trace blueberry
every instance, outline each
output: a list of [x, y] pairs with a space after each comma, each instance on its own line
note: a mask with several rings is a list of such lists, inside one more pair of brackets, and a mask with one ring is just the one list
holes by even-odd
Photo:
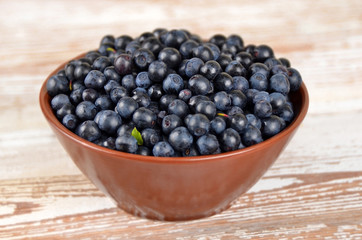
[[183, 118], [189, 113], [189, 109], [187, 104], [183, 101], [179, 99], [174, 99], [168, 106], [168, 111], [170, 114], [174, 114], [180, 116], [178, 117]]
[[204, 64], [204, 63], [200, 58], [194, 57], [188, 60], [187, 61], [185, 67], [185, 73], [187, 77], [192, 77], [194, 75], [199, 73], [200, 69]]
[[282, 64], [284, 66], [288, 68], [291, 66], [290, 61], [288, 59], [284, 58], [279, 58], [279, 60]]
[[184, 87], [184, 85], [183, 80], [181, 76], [177, 74], [170, 74], [164, 79], [163, 84], [163, 90], [168, 94], [178, 94]]
[[225, 131], [220, 134], [219, 138], [220, 148], [224, 151], [230, 151], [237, 150], [240, 144], [241, 140], [239, 133], [235, 130], [231, 128], [227, 128]]
[[246, 95], [247, 99], [247, 103], [250, 107], [252, 105], [253, 107], [255, 95], [261, 91], [254, 89], [252, 88], [247, 90], [245, 95]]
[[142, 71], [143, 71], [147, 70], [150, 64], [155, 60], [155, 56], [154, 55], [150, 50], [144, 48], [140, 48], [136, 50], [133, 55], [134, 64]]
[[240, 134], [243, 132], [246, 127], [248, 123], [248, 121], [244, 114], [238, 113], [231, 116], [229, 116], [228, 123], [229, 127], [233, 128], [235, 130]]
[[121, 86], [117, 81], [113, 80], [109, 80], [104, 86], [104, 89], [107, 94], [111, 93], [110, 92], [113, 88]]
[[178, 95], [178, 98], [184, 101], [184, 102], [188, 102], [191, 97], [192, 97], [192, 93], [190, 89], [184, 89], [180, 91]]
[[138, 104], [133, 98], [129, 97], [122, 97], [118, 102], [116, 108], [117, 113], [123, 118], [125, 119], [129, 119], [139, 106]]
[[82, 93], [82, 97], [83, 101], [89, 101], [93, 103], [94, 103], [99, 96], [98, 90], [97, 92], [95, 89], [91, 88], [87, 88], [85, 89], [84, 89]]
[[114, 61], [114, 65], [116, 72], [122, 76], [129, 74], [132, 72], [133, 64], [132, 60], [132, 56], [129, 54], [120, 54]]
[[251, 76], [255, 74], [256, 73], [260, 73], [264, 75], [264, 76], [268, 78], [269, 76], [269, 69], [265, 64], [261, 63], [257, 63], [259, 62], [255, 63], [254, 63], [250, 65], [249, 69], [248, 73], [249, 71], [249, 76]]
[[240, 107], [242, 109], [246, 106], [247, 100], [247, 98], [243, 92], [239, 90], [233, 90], [231, 91], [230, 91], [229, 95], [231, 99], [231, 105], [234, 106]]
[[134, 52], [138, 49], [141, 48], [140, 42], [136, 40], [132, 40], [134, 41], [129, 42], [125, 48], [125, 49], [126, 54], [130, 54], [128, 55], [133, 56]]
[[133, 122], [130, 122], [126, 124], [122, 124], [117, 130], [117, 136], [127, 135], [131, 135], [133, 130], [135, 126]]
[[271, 115], [270, 117], [262, 119], [262, 134], [267, 138], [271, 137], [277, 134], [281, 131], [282, 131], [285, 126], [285, 124], [284, 120], [279, 117], [275, 115]]
[[208, 155], [212, 154], [219, 148], [219, 144], [218, 140], [215, 135], [209, 134], [208, 134], [201, 136], [196, 142], [196, 144], [197, 148], [201, 155]]
[[245, 94], [246, 92], [249, 88], [249, 83], [247, 79], [245, 77], [241, 76], [234, 76], [233, 79], [233, 89], [235, 90], [239, 90], [243, 92]]
[[95, 103], [94, 103], [97, 108], [97, 110], [108, 110], [112, 108], [113, 108], [113, 103], [109, 96], [107, 95], [102, 95], [100, 96], [96, 99]]
[[80, 64], [76, 65], [73, 74], [74, 76], [74, 80], [79, 81], [84, 81], [84, 80], [87, 75], [92, 69], [92, 68], [89, 63], [85, 62], [81, 62]]
[[64, 106], [65, 104], [70, 103], [70, 99], [69, 99], [68, 95], [64, 94], [59, 94], [55, 96], [51, 101], [51, 107], [53, 110], [57, 110]]
[[256, 61], [259, 62], [263, 62], [267, 59], [273, 57], [274, 57], [274, 55], [273, 51], [269, 46], [265, 45], [258, 45], [260, 46], [256, 46], [254, 50], [254, 56]]
[[161, 42], [160, 42], [158, 38], [154, 37], [149, 37], [142, 42], [141, 47], [148, 50], [152, 52], [154, 56], [158, 56], [159, 52], [162, 50], [163, 46]]
[[180, 54], [178, 50], [174, 48], [168, 47], [164, 47], [160, 52], [158, 56], [158, 60], [160, 60], [164, 62], [168, 67], [169, 68], [173, 69], [177, 67], [181, 62], [182, 59]]
[[222, 69], [220, 65], [217, 61], [213, 60], [209, 60], [211, 61], [207, 61], [202, 67], [201, 65], [200, 71], [199, 69], [201, 75], [205, 76], [206, 78], [210, 80], [214, 80], [216, 76], [222, 72]]
[[94, 62], [94, 60], [100, 56], [102, 55], [97, 51], [89, 51], [85, 56], [85, 58], [89, 60], [90, 62]]
[[239, 114], [244, 114], [244, 110], [243, 112], [242, 108], [236, 106], [232, 106], [231, 108], [227, 110], [226, 114], [229, 116], [233, 116], [233, 115], [237, 114], [241, 113]]
[[121, 99], [123, 97], [129, 96], [128, 95], [127, 91], [124, 87], [120, 86], [118, 87], [116, 87], [111, 90], [109, 94], [111, 99], [113, 103], [117, 104], [120, 98]]
[[261, 120], [253, 114], [250, 113], [245, 115], [248, 121], [248, 123], [259, 129], [261, 128]]
[[56, 75], [52, 75], [48, 80], [46, 86], [48, 94], [52, 97], [53, 97], [58, 94], [62, 93], [66, 94], [70, 92], [69, 86], [69, 82], [65, 76]]
[[212, 36], [209, 40], [209, 42], [214, 44], [218, 46], [219, 48], [223, 46], [222, 45], [226, 42], [226, 37], [224, 35], [220, 34], [216, 34]]
[[140, 107], [147, 107], [151, 104], [151, 100], [149, 95], [147, 93], [143, 92], [138, 92], [131, 97], [137, 102]]
[[62, 120], [65, 115], [70, 114], [74, 114], [74, 107], [75, 109], [74, 105], [69, 102], [69, 103], [64, 104], [63, 106], [56, 111], [56, 115], [58, 119]]
[[75, 114], [79, 119], [83, 121], [86, 120], [93, 120], [97, 113], [97, 109], [95, 105], [91, 102], [87, 101], [83, 101], [76, 106]]
[[153, 128], [156, 123], [157, 117], [155, 113], [154, 113], [150, 110], [144, 107], [139, 107], [134, 113], [132, 117], [133, 121], [138, 129], [141, 130], [147, 128]]
[[222, 46], [223, 50], [225, 48], [231, 51], [234, 55], [239, 52], [243, 49], [244, 45], [243, 41], [241, 37], [235, 34], [230, 34], [232, 35], [228, 36], [226, 40], [224, 45]]
[[124, 50], [126, 48], [127, 44], [131, 42], [133, 40], [132, 37], [131, 37], [127, 35], [123, 35], [121, 36], [116, 38], [114, 42], [114, 45], [117, 50], [119, 49], [123, 49]]
[[256, 72], [251, 76], [249, 81], [250, 83], [251, 88], [256, 89], [260, 91], [266, 91], [268, 88], [268, 81], [267, 77], [263, 74], [259, 72]]
[[218, 62], [222, 69], [225, 69], [227, 66], [232, 60], [233, 59], [229, 56], [225, 54], [221, 53], [219, 57], [216, 61]]
[[77, 105], [82, 101], [83, 101], [82, 95], [84, 88], [85, 90], [84, 86], [82, 90], [82, 88], [77, 89], [72, 91], [69, 97], [71, 102], [75, 105]]
[[188, 105], [191, 111], [195, 112], [197, 110], [195, 109], [197, 104], [202, 101], [208, 101], [210, 100], [209, 97], [202, 95], [195, 95], [197, 96], [192, 96], [189, 100]]
[[248, 124], [241, 135], [241, 139], [242, 143], [246, 146], [249, 146], [254, 145], [263, 141], [262, 135], [259, 129], [253, 125], [252, 124]]
[[220, 72], [222, 73], [218, 74], [214, 80], [214, 84], [215, 90], [220, 91], [224, 91], [228, 92], [233, 89], [233, 79], [229, 74], [225, 72]]
[[120, 135], [122, 136], [118, 136], [116, 139], [115, 145], [117, 150], [124, 152], [130, 153], [134, 153], [136, 152], [138, 148], [138, 144], [136, 139], [131, 135]]
[[194, 95], [205, 95], [210, 93], [213, 91], [213, 87], [211, 83], [208, 79], [203, 76], [199, 74], [195, 74], [197, 75], [193, 75], [189, 80], [188, 86]]
[[84, 138], [84, 139], [92, 142], [100, 138], [101, 136], [101, 132], [97, 125], [94, 121], [90, 120], [88, 120], [83, 122], [76, 128], [75, 133], [82, 138]]
[[159, 103], [160, 105], [160, 109], [162, 110], [166, 110], [168, 109], [168, 105], [174, 100], [178, 97], [177, 96], [172, 94], [165, 94], [167, 95], [163, 95], [160, 99]]
[[153, 147], [156, 143], [160, 141], [160, 137], [158, 133], [155, 129], [149, 128], [145, 128], [147, 129], [142, 130], [141, 134], [143, 141], [143, 143], [146, 147], [153, 148]]
[[217, 58], [220, 56], [221, 52], [220, 48], [216, 45], [212, 43], [208, 42], [203, 44], [205, 44], [205, 45], [211, 49], [213, 57], [213, 60], [219, 59]]
[[163, 43], [168, 47], [179, 48], [181, 44], [185, 42], [189, 38], [187, 34], [184, 31], [180, 30], [170, 30], [170, 31], [166, 33], [164, 39], [163, 38]]
[[217, 109], [221, 111], [225, 111], [229, 108], [231, 107], [232, 101], [229, 95], [224, 91], [219, 91], [221, 92], [217, 92], [213, 97], [213, 99], [212, 99], [215, 104]]
[[200, 154], [194, 145], [191, 146], [191, 147], [183, 151], [182, 152], [182, 156], [184, 157], [199, 156]]
[[148, 74], [151, 81], [156, 82], [161, 82], [164, 80], [168, 73], [168, 66], [163, 61], [157, 60], [151, 63], [148, 68]]
[[270, 90], [274, 92], [279, 92], [285, 95], [286, 95], [289, 93], [290, 89], [290, 85], [288, 79], [284, 74], [279, 73], [274, 75], [270, 78]]
[[133, 89], [132, 94], [132, 96], [139, 94], [148, 94], [148, 90], [145, 88], [139, 87], [135, 87], [137, 88]]
[[169, 138], [168, 137], [169, 142], [174, 149], [178, 151], [183, 151], [189, 148], [190, 148], [193, 143], [193, 137], [186, 127], [181, 126], [176, 128], [170, 133]]
[[103, 110], [99, 112], [98, 112], [94, 120], [97, 124], [100, 129], [110, 135], [116, 135], [117, 133], [117, 129], [121, 126], [122, 122], [122, 120], [120, 116], [115, 112], [111, 110]]
[[278, 116], [284, 120], [284, 121], [289, 123], [290, 122], [293, 120], [294, 116], [294, 112], [292, 106], [287, 103], [285, 103], [285, 104], [276, 110]]
[[201, 136], [207, 134], [209, 130], [210, 126], [210, 122], [208, 118], [203, 114], [201, 114], [197, 113], [190, 116], [190, 117], [186, 124], [188, 129], [192, 135], [193, 134], [195, 136]]
[[76, 127], [78, 123], [78, 121], [77, 117], [73, 114], [68, 114], [64, 116], [62, 120], [62, 124], [67, 128], [71, 130], [74, 130]]
[[170, 114], [163, 117], [162, 122], [162, 132], [167, 135], [169, 135], [171, 131], [172, 131], [176, 128], [180, 126], [182, 126], [182, 121], [180, 117], [174, 114]]
[[112, 64], [108, 57], [104, 56], [102, 56], [98, 57], [98, 58], [94, 60], [92, 67], [94, 69], [102, 72], [104, 71], [106, 67], [110, 66]]
[[290, 67], [287, 69], [288, 73], [288, 78], [290, 85], [290, 90], [293, 91], [297, 91], [300, 87], [302, 82], [302, 78], [300, 74], [296, 69]]
[[267, 59], [264, 62], [265, 65], [270, 69], [272, 69], [274, 66], [278, 65], [282, 65], [281, 61], [280, 60], [275, 58], [276, 57], [271, 57]]
[[93, 70], [89, 72], [85, 78], [84, 83], [87, 88], [91, 88], [98, 89], [103, 88], [107, 81], [106, 77], [104, 75], [101, 71], [95, 70]]
[[195, 106], [195, 113], [199, 113], [203, 114], [209, 118], [209, 120], [211, 120], [215, 117], [216, 113], [216, 109], [217, 111], [215, 104], [211, 101], [199, 101]]
[[197, 47], [193, 48], [193, 57], [199, 58], [204, 62], [206, 62], [210, 60], [214, 60], [214, 57], [213, 52], [210, 47], [209, 47], [206, 45], [200, 45]]
[[260, 91], [256, 93], [253, 98], [253, 102], [254, 104], [259, 101], [262, 100], [269, 102], [271, 102], [270, 94], [268, 92], [264, 91]]
[[225, 120], [221, 117], [216, 116], [210, 123], [210, 131], [215, 134], [218, 135], [222, 133], [226, 128], [226, 124]]
[[159, 84], [153, 84], [150, 88], [149, 87], [147, 92], [151, 99], [152, 100], [159, 100], [163, 95], [162, 86]]
[[130, 92], [137, 87], [135, 81], [135, 76], [132, 75], [132, 74], [128, 74], [124, 76], [123, 77], [121, 81], [121, 83], [122, 87], [123, 87], [129, 92]]
[[259, 100], [261, 101], [256, 102], [254, 106], [254, 113], [257, 117], [262, 118], [266, 118], [271, 116], [272, 112], [272, 107], [270, 103], [264, 100]]
[[115, 144], [116, 138], [112, 137], [104, 136], [106, 137], [102, 137], [95, 142], [97, 144], [103, 147], [110, 149], [115, 150], [116, 148]]
[[285, 95], [282, 94], [278, 92], [274, 92], [269, 95], [270, 97], [270, 102], [273, 108], [274, 111], [274, 109], [278, 109], [280, 108], [286, 103], [286, 99]]
[[239, 62], [235, 60], [233, 60], [226, 66], [225, 71], [227, 73], [231, 76], [233, 77], [236, 76], [245, 76], [247, 75], [247, 71], [243, 65]]
[[157, 143], [156, 143], [154, 147], [153, 148], [152, 152], [154, 156], [159, 157], [170, 157], [174, 156], [175, 152], [171, 145], [167, 142], [165, 141], [161, 141]]
[[253, 58], [252, 55], [246, 52], [240, 52], [235, 55], [235, 60], [239, 62], [247, 69], [248, 69], [253, 62]]
[[276, 66], [272, 66], [270, 71], [271, 75], [275, 75], [275, 74], [279, 73], [283, 74], [288, 77], [288, 71], [286, 67], [282, 65], [274, 65]]
[[135, 81], [137, 87], [146, 88], [147, 88], [151, 85], [151, 81], [148, 76], [148, 73], [146, 72], [142, 72], [138, 73], [136, 78]]
[[113, 80], [117, 82], [118, 83], [120, 83], [121, 79], [121, 77], [116, 71], [114, 66], [112, 65], [113, 66], [109, 66], [104, 69], [103, 73], [107, 80], [110, 81], [108, 80]]
[[188, 41], [183, 42], [180, 46], [179, 51], [183, 58], [188, 59], [192, 58], [193, 54], [193, 49], [199, 45], [197, 42], [191, 39], [186, 40]]

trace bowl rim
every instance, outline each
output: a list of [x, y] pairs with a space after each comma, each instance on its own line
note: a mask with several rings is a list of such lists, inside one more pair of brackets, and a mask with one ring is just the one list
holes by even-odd
[[164, 163], [169, 163], [180, 164], [210, 161], [219, 160], [242, 154], [250, 153], [267, 148], [275, 142], [296, 130], [304, 119], [307, 113], [309, 105], [309, 95], [305, 84], [303, 81], [298, 91], [300, 92], [302, 103], [298, 112], [291, 123], [283, 130], [279, 133], [272, 137], [263, 141], [263, 142], [241, 149], [218, 154], [184, 157], [164, 157], [146, 156], [123, 152], [106, 148], [86, 140], [80, 137], [68, 129], [57, 119], [50, 106], [50, 96], [47, 92], [46, 88], [46, 84], [49, 78], [54, 75], [66, 65], [70, 61], [84, 57], [85, 53], [78, 56], [60, 65], [47, 76], [41, 87], [39, 95], [39, 101], [41, 110], [50, 125], [69, 138], [73, 141], [88, 149], [99, 152], [103, 154], [110, 155], [114, 158], [126, 159], [143, 162]]

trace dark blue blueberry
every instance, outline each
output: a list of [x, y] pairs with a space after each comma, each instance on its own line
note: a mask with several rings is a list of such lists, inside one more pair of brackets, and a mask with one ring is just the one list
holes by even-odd
[[227, 54], [221, 53], [219, 57], [216, 61], [218, 62], [222, 69], [225, 69], [227, 66], [233, 59], [229, 56]]
[[151, 99], [149, 95], [145, 92], [138, 92], [131, 97], [137, 102], [140, 107], [148, 107], [150, 105], [151, 101]]
[[187, 61], [185, 67], [185, 73], [187, 77], [192, 77], [194, 75], [199, 73], [200, 69], [204, 64], [204, 63], [200, 58], [194, 57], [188, 60]]
[[198, 150], [201, 155], [208, 155], [212, 154], [219, 148], [219, 144], [218, 140], [215, 135], [211, 134], [207, 134], [202, 136], [196, 141], [196, 145]]
[[108, 110], [112, 108], [114, 107], [112, 106], [114, 106], [112, 101], [108, 95], [102, 95], [100, 96], [96, 99], [95, 103], [94, 103], [97, 108], [99, 111], [102, 110]]
[[181, 126], [176, 128], [169, 134], [169, 139], [168, 137], [169, 142], [174, 149], [181, 152], [191, 147], [193, 143], [193, 137], [186, 127]]
[[91, 62], [92, 62], [101, 55], [98, 51], [90, 51], [86, 54], [85, 58], [86, 58]]
[[60, 94], [56, 95], [56, 96], [52, 98], [51, 103], [51, 107], [53, 110], [57, 110], [64, 106], [65, 104], [70, 103], [70, 99], [69, 99], [68, 95], [64, 94]]
[[182, 121], [180, 117], [174, 114], [170, 114], [172, 115], [167, 115], [163, 117], [162, 122], [162, 132], [167, 135], [169, 135], [171, 131], [180, 126], [182, 126]]
[[112, 137], [104, 136], [97, 140], [96, 141], [95, 143], [103, 147], [110, 149], [115, 150], [116, 148], [115, 144], [116, 138]]
[[285, 103], [285, 104], [276, 110], [278, 116], [284, 120], [284, 121], [289, 123], [290, 122], [292, 121], [294, 117], [294, 113], [293, 109], [291, 105], [287, 103]]
[[138, 148], [136, 152], [134, 153], [136, 154], [146, 156], [151, 156], [152, 154], [151, 150], [147, 147], [145, 146], [138, 146]]
[[189, 130], [191, 134], [198, 137], [206, 134], [209, 132], [210, 124], [210, 122], [208, 118], [203, 114], [200, 114], [199, 113], [191, 115], [186, 124], [188, 129]]
[[133, 122], [130, 122], [126, 124], [122, 124], [117, 130], [117, 134], [118, 136], [127, 135], [131, 135], [133, 130], [135, 126]]
[[254, 63], [250, 65], [249, 69], [248, 73], [249, 71], [249, 76], [251, 76], [255, 74], [255, 73], [259, 73], [263, 74], [267, 79], [269, 76], [269, 69], [265, 64], [261, 63]]
[[254, 48], [254, 51], [253, 56], [254, 56], [256, 61], [259, 62], [263, 62], [267, 59], [273, 57], [274, 57], [274, 55], [273, 51], [269, 46], [265, 45], [259, 45]]
[[160, 52], [158, 56], [158, 60], [160, 60], [164, 62], [169, 67], [167, 68], [176, 69], [181, 62], [182, 58], [178, 50], [174, 48], [168, 47], [164, 47]]
[[260, 130], [256, 127], [254, 125], [248, 124], [241, 135], [241, 141], [245, 146], [249, 146], [254, 145], [263, 141], [262, 135]]
[[148, 68], [148, 74], [150, 79], [154, 82], [162, 82], [166, 77], [168, 73], [168, 69], [167, 65], [163, 61], [157, 60], [151, 63]]
[[133, 96], [139, 94], [148, 94], [148, 90], [144, 88], [140, 87], [135, 87], [137, 88], [133, 89], [132, 94]]
[[244, 114], [238, 113], [231, 116], [229, 116], [228, 121], [228, 125], [239, 133], [239, 134], [242, 133], [248, 124], [248, 121]]
[[276, 109], [278, 109], [283, 106], [286, 102], [286, 96], [278, 92], [274, 92], [269, 95], [270, 97], [270, 102], [273, 108], [273, 110]]
[[267, 59], [266, 60], [264, 63], [269, 69], [271, 69], [275, 66], [279, 65], [283, 65], [282, 64], [280, 60], [275, 58], [276, 57], [271, 57]]
[[232, 116], [236, 114], [244, 114], [244, 110], [243, 112], [242, 108], [236, 106], [232, 106], [231, 108], [227, 110], [226, 114], [229, 116]]
[[249, 88], [249, 83], [247, 79], [245, 77], [241, 76], [237, 76], [233, 77], [233, 89], [236, 90], [240, 90], [245, 94], [246, 92]]
[[169, 74], [163, 81], [163, 90], [168, 94], [177, 94], [184, 88], [184, 84], [183, 80], [181, 76], [177, 74]]
[[84, 80], [87, 75], [92, 69], [92, 68], [89, 63], [85, 62], [83, 62], [75, 66], [74, 73], [74, 79], [77, 81], [84, 81]]
[[284, 74], [287, 78], [288, 76], [288, 71], [286, 67], [282, 65], [276, 65], [272, 67], [270, 71], [271, 75], [274, 75], [279, 73]]
[[125, 48], [126, 55], [127, 54], [128, 54], [132, 56], [133, 56], [134, 52], [138, 49], [141, 48], [140, 42], [136, 40], [132, 40], [134, 41], [129, 42]]
[[82, 97], [83, 101], [89, 101], [93, 103], [94, 103], [99, 96], [98, 90], [97, 92], [95, 89], [91, 88], [87, 88], [85, 89], [84, 89], [82, 93]]
[[111, 110], [103, 110], [99, 112], [98, 112], [94, 120], [97, 124], [100, 129], [110, 135], [115, 136], [117, 133], [117, 129], [121, 126], [122, 122], [122, 120], [120, 116], [115, 112]]
[[253, 101], [256, 94], [260, 92], [261, 91], [252, 88], [247, 90], [245, 96], [246, 94], [247, 100], [247, 104], [250, 106], [254, 104], [254, 101]]
[[191, 97], [192, 97], [192, 93], [190, 89], [184, 89], [180, 91], [178, 97], [180, 99], [186, 102], [188, 102]]
[[103, 88], [106, 83], [107, 83], [107, 79], [106, 78], [102, 72], [97, 70], [91, 70], [87, 75], [84, 80], [84, 83], [87, 88], [90, 88], [99, 89]]
[[212, 99], [215, 104], [217, 109], [221, 111], [225, 111], [231, 107], [232, 101], [229, 95], [224, 91], [216, 92]]
[[286, 95], [289, 93], [290, 89], [290, 85], [288, 79], [284, 74], [279, 73], [272, 76], [269, 81], [270, 81], [270, 90], [274, 92], [279, 92], [285, 95]]
[[132, 73], [133, 65], [132, 56], [129, 54], [120, 54], [114, 61], [114, 65], [116, 72], [122, 76]]
[[222, 72], [222, 69], [220, 65], [217, 61], [213, 60], [209, 60], [211, 61], [207, 61], [200, 69], [200, 74], [204, 76], [211, 81], [214, 80], [216, 76]]
[[189, 112], [189, 108], [187, 104], [183, 101], [179, 99], [174, 99], [168, 106], [168, 111], [170, 114], [174, 114], [179, 116], [180, 118], [184, 118]]
[[282, 64], [284, 66], [288, 68], [291, 66], [290, 61], [288, 59], [284, 58], [279, 58], [279, 60]]
[[149, 97], [150, 95], [151, 100], [159, 100], [163, 95], [164, 94], [162, 90], [162, 86], [159, 84], [153, 84], [148, 90], [148, 92], [147, 90]]
[[248, 69], [253, 62], [253, 58], [252, 55], [246, 52], [240, 52], [235, 55], [235, 60], [239, 62], [247, 69]]
[[256, 72], [251, 76], [249, 81], [251, 88], [256, 89], [260, 91], [266, 91], [268, 88], [268, 81], [267, 77], [263, 74], [259, 72]]
[[48, 80], [46, 86], [48, 94], [52, 97], [53, 97], [58, 94], [62, 93], [67, 94], [70, 92], [69, 83], [69, 82], [65, 76], [57, 75], [52, 75]]
[[168, 109], [168, 105], [174, 100], [177, 99], [177, 96], [172, 94], [166, 94], [161, 97], [159, 102], [161, 110], [166, 110]]
[[155, 144], [160, 141], [160, 136], [158, 132], [155, 129], [151, 128], [147, 128], [143, 130], [142, 130], [141, 134], [143, 141], [143, 145], [152, 149]]
[[269, 102], [271, 101], [270, 94], [268, 92], [264, 91], [260, 91], [256, 93], [253, 98], [253, 102], [254, 104], [259, 101], [262, 100]]
[[108, 57], [104, 56], [102, 56], [98, 57], [98, 58], [94, 60], [92, 67], [94, 69], [102, 72], [104, 71], [106, 67], [111, 66], [112, 64]]
[[142, 71], [143, 71], [147, 70], [149, 66], [155, 59], [155, 57], [151, 51], [147, 49], [143, 48], [138, 48], [134, 53], [133, 57], [134, 63], [137, 67], [139, 69]]
[[89, 141], [94, 141], [100, 138], [101, 136], [101, 131], [98, 127], [98, 126], [95, 122], [91, 120], [88, 120], [83, 122], [76, 128], [75, 133], [82, 138]]
[[290, 85], [290, 90], [293, 91], [297, 91], [300, 87], [302, 82], [302, 78], [300, 74], [297, 69], [291, 68], [290, 67], [286, 70], [288, 70], [288, 78]]
[[187, 34], [184, 31], [180, 30], [169, 30], [165, 35], [163, 39], [163, 43], [168, 47], [179, 48], [181, 44], [185, 42], [189, 38]]
[[250, 113], [245, 115], [248, 121], [248, 123], [259, 129], [261, 128], [261, 120], [253, 114]]
[[220, 34], [216, 34], [212, 36], [209, 40], [209, 42], [214, 44], [218, 46], [220, 49], [222, 46], [226, 41], [226, 37], [224, 35]]
[[130, 153], [134, 153], [136, 152], [138, 148], [138, 144], [136, 139], [131, 135], [120, 135], [122, 136], [118, 136], [116, 139], [115, 145], [117, 150], [124, 152]]
[[226, 130], [219, 135], [219, 139], [220, 147], [223, 151], [227, 152], [230, 151], [237, 150], [240, 144], [241, 140], [239, 133], [235, 130], [231, 128], [227, 128]]
[[225, 72], [220, 72], [222, 73], [218, 74], [214, 80], [214, 84], [215, 90], [220, 91], [224, 91], [228, 92], [233, 89], [233, 79], [229, 74]]
[[240, 90], [231, 90], [229, 94], [230, 97], [232, 102], [231, 105], [234, 106], [240, 107], [242, 109], [246, 106], [247, 102], [247, 98], [244, 93]]
[[120, 86], [118, 87], [116, 87], [111, 90], [109, 94], [111, 99], [113, 102], [113, 103], [117, 104], [120, 98], [121, 99], [123, 97], [129, 96], [128, 95], [127, 91], [124, 87]]
[[107, 94], [109, 94], [113, 88], [121, 86], [117, 81], [113, 80], [109, 80], [104, 86], [104, 89]]
[[210, 60], [214, 60], [214, 57], [213, 52], [210, 47], [207, 47], [209, 46], [202, 44], [204, 45], [200, 45], [197, 47], [193, 48], [193, 57], [199, 58], [204, 62], [206, 62]]
[[124, 76], [123, 77], [121, 81], [121, 83], [122, 87], [123, 87], [129, 92], [130, 92], [137, 87], [135, 81], [135, 76], [132, 74], [128, 74]]
[[254, 54], [254, 50], [256, 46], [253, 44], [247, 44], [249, 45], [245, 46], [244, 51], [248, 53], [253, 55]]
[[221, 117], [217, 116], [210, 122], [210, 132], [211, 132], [217, 135], [221, 134], [226, 128], [226, 124], [225, 120]]
[[74, 105], [69, 102], [69, 103], [64, 104], [63, 106], [56, 111], [56, 115], [59, 120], [62, 120], [65, 115], [70, 114], [74, 114], [74, 109], [75, 109]]
[[219, 47], [215, 44], [208, 42], [203, 44], [205, 44], [205, 45], [211, 49], [213, 57], [213, 61], [214, 60], [218, 59], [221, 53], [221, 51]]
[[213, 87], [210, 81], [205, 77], [199, 74], [195, 74], [197, 75], [193, 75], [189, 80], [188, 84], [188, 88], [192, 91], [193, 95], [206, 95], [212, 92], [213, 91]]
[[98, 52], [100, 52], [102, 56], [106, 56], [106, 57], [108, 56], [110, 52], [114, 51], [113, 46], [114, 48], [114, 45], [106, 44], [101, 44], [98, 49]]
[[145, 32], [141, 34], [137, 39], [138, 42], [141, 43], [142, 43], [149, 38], [154, 37], [154, 34], [150, 32]]
[[137, 87], [146, 88], [148, 88], [151, 84], [152, 83], [148, 76], [148, 73], [146, 72], [142, 72], [138, 73], [136, 78], [135, 81]]
[[116, 108], [117, 113], [123, 118], [125, 119], [129, 119], [139, 106], [137, 102], [131, 97], [122, 97], [118, 102]]
[[193, 54], [193, 49], [197, 47], [199, 44], [195, 41], [190, 39], [182, 43], [179, 49], [179, 51], [183, 58], [187, 59], [192, 58]]
[[67, 128], [71, 130], [74, 130], [76, 127], [78, 123], [78, 121], [77, 117], [73, 114], [68, 114], [64, 116], [62, 120], [62, 124]]
[[152, 128], [156, 124], [157, 116], [157, 115], [150, 110], [144, 107], [139, 107], [133, 114], [132, 119], [135, 124], [137, 128], [137, 129], [141, 130], [147, 128]]
[[82, 97], [82, 93], [85, 88], [84, 86], [82, 90], [82, 88], [77, 89], [72, 91], [69, 97], [71, 102], [76, 106], [77, 105], [82, 101], [83, 101]]
[[120, 49], [124, 50], [126, 48], [127, 44], [131, 42], [133, 40], [132, 37], [131, 37], [127, 35], [123, 35], [121, 36], [116, 38], [114, 42], [115, 47], [117, 50]]
[[114, 46], [115, 39], [113, 35], [106, 35], [102, 37], [100, 44], [109, 44]]
[[227, 73], [231, 76], [233, 77], [236, 76], [244, 76], [244, 78], [247, 74], [247, 71], [243, 65], [239, 62], [235, 60], [233, 60], [226, 66], [225, 71]]
[[202, 101], [208, 101], [210, 100], [209, 97], [202, 95], [194, 95], [196, 96], [192, 96], [189, 100], [188, 105], [191, 111], [195, 112], [197, 110], [195, 109], [197, 104]]
[[199, 101], [195, 106], [195, 113], [199, 113], [203, 114], [209, 118], [209, 120], [210, 120], [214, 119], [217, 110], [215, 105], [214, 102], [210, 101]]
[[272, 112], [272, 107], [270, 103], [264, 100], [259, 100], [261, 101], [256, 102], [254, 106], [254, 113], [257, 117], [262, 118], [266, 118], [271, 116]]
[[149, 37], [144, 41], [142, 42], [141, 47], [148, 50], [152, 52], [154, 56], [158, 56], [159, 52], [162, 50], [163, 46], [161, 42], [160, 42], [158, 38], [154, 37]]
[[111, 80], [113, 80], [119, 83], [120, 83], [121, 79], [121, 77], [116, 71], [114, 67], [115, 66], [109, 66], [104, 69], [103, 73], [108, 81]]
[[263, 135], [266, 139], [267, 138], [271, 137], [277, 134], [283, 130], [285, 126], [285, 124], [284, 120], [279, 117], [275, 115], [271, 115], [270, 117], [262, 119], [262, 126], [261, 131]]
[[226, 40], [224, 45], [222, 47], [223, 49], [227, 48], [226, 49], [230, 50], [233, 54], [234, 55], [242, 50], [244, 46], [243, 39], [239, 36], [235, 34], [230, 34], [232, 35], [228, 36]]
[[154, 156], [159, 157], [173, 157], [175, 153], [174, 149], [172, 147], [168, 142], [164, 141], [159, 141], [161, 142], [156, 143], [154, 147], [153, 148], [152, 152]]
[[184, 157], [199, 156], [200, 154], [194, 145], [191, 146], [191, 147], [183, 151], [182, 152], [182, 156]]
[[76, 106], [75, 114], [81, 121], [88, 120], [93, 120], [97, 113], [98, 112], [96, 106], [91, 102], [87, 101], [83, 101]]

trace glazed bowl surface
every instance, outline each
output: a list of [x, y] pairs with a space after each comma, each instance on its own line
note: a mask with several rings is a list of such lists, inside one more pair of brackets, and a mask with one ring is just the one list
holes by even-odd
[[309, 101], [308, 93], [304, 82], [298, 91], [293, 93], [291, 100], [294, 106], [295, 118], [282, 132], [258, 144], [239, 150], [214, 155], [191, 157], [160, 157], [136, 155], [108, 149], [92, 143], [76, 135], [61, 124], [52, 111], [50, 104], [50, 97], [47, 92], [46, 87], [47, 80], [65, 66], [65, 62], [52, 72], [44, 82], [41, 88], [39, 98], [41, 110], [57, 138], [77, 166], [90, 181], [101, 191], [115, 201], [118, 207], [134, 215], [147, 218], [167, 221], [196, 219], [216, 214], [228, 208], [232, 202], [253, 186], [276, 160], [293, 136], [305, 117], [308, 109]]

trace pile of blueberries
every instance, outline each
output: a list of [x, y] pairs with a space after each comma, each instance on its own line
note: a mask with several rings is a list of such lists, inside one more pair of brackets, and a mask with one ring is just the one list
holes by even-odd
[[51, 106], [56, 116], [64, 126], [82, 138], [104, 147], [130, 153], [152, 156], [167, 157], [209, 155], [241, 149], [261, 142], [281, 132], [294, 118], [293, 106], [289, 98], [291, 94], [299, 89], [302, 79], [298, 71], [290, 66], [290, 62], [284, 58], [276, 58], [271, 48], [266, 45], [244, 45], [243, 38], [234, 34], [227, 37], [221, 34], [215, 34], [208, 41], [204, 41], [197, 35], [185, 30], [169, 30], [160, 28], [150, 32], [146, 32], [135, 38], [125, 35], [117, 37], [108, 34], [102, 38], [98, 49], [87, 53], [84, 57], [69, 62], [64, 68], [48, 79], [46, 86], [51, 99]]

